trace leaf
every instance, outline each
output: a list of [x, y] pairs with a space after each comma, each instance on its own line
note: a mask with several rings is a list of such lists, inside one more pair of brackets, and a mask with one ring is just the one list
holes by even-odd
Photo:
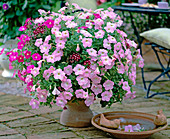
[[4, 24], [3, 27], [4, 30], [8, 29], [8, 24]]
[[23, 6], [22, 5], [22, 9], [23, 11], [26, 7], [28, 2], [26, 1], [28, 0], [25, 0], [25, 2]]
[[50, 10], [52, 8], [48, 5], [42, 5], [43, 8], [47, 10]]
[[11, 12], [7, 14], [6, 16], [7, 20], [9, 18], [13, 18], [15, 14]]
[[17, 5], [18, 1], [17, 3], [17, 0], [14, 0], [12, 1], [13, 5]]
[[23, 12], [19, 10], [17, 10], [16, 15], [19, 16], [23, 15]]

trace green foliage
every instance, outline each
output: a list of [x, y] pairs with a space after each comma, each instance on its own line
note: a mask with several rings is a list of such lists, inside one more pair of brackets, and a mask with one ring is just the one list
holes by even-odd
[[[29, 18], [37, 18], [38, 16], [38, 9], [48, 10], [46, 11], [52, 10], [52, 6], [53, 6], [57, 3], [58, 8], [60, 5], [60, 1], [58, 0], [20, 0], [1, 0], [0, 5], [0, 38], [2, 38], [6, 40], [9, 39], [14, 39], [22, 33], [18, 31], [18, 30], [20, 26], [24, 25], [26, 19]], [[6, 10], [3, 9], [3, 4], [5, 4], [5, 3], [9, 5], [9, 8]], [[56, 8], [54, 7], [53, 7], [54, 10]]]

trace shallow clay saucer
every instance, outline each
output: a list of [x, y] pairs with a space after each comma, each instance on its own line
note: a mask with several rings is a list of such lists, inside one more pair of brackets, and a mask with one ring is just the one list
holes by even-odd
[[136, 132], [127, 132], [118, 130], [105, 127], [99, 125], [98, 123], [100, 118], [100, 114], [97, 115], [93, 117], [91, 121], [93, 126], [106, 132], [110, 133], [115, 137], [121, 139], [141, 139], [146, 138], [157, 132], [158, 132], [167, 128], [168, 124], [162, 125], [164, 126], [156, 127], [156, 124], [155, 126], [154, 121], [155, 115], [139, 112], [120, 111], [119, 111], [115, 111], [113, 112], [109, 112], [103, 113], [105, 117], [109, 120], [120, 119], [122, 120], [121, 124], [122, 126], [131, 124], [132, 125], [140, 124], [146, 131]]

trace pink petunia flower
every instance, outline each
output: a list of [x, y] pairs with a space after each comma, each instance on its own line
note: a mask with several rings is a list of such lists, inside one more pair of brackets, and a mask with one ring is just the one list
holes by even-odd
[[66, 90], [67, 90], [72, 87], [72, 84], [70, 79], [66, 79], [65, 81], [62, 81], [61, 86], [62, 87]]
[[68, 92], [64, 91], [66, 92], [63, 92], [64, 96], [65, 99], [70, 100], [71, 100], [72, 96], [73, 96], [72, 93]]
[[45, 89], [43, 90], [39, 93], [38, 94], [37, 96], [39, 100], [39, 102], [46, 102], [47, 100], [47, 91]]
[[88, 82], [88, 78], [87, 78], [83, 76], [77, 76], [76, 79], [77, 80], [79, 85], [82, 86], [83, 84], [87, 84]]
[[112, 92], [108, 91], [106, 91], [101, 94], [102, 98], [102, 101], [109, 101], [112, 96]]
[[48, 28], [52, 28], [54, 25], [54, 20], [50, 19], [48, 19], [48, 20], [44, 22], [44, 25], [48, 26], [46, 27]]
[[68, 67], [64, 67], [64, 71], [67, 75], [71, 75], [71, 74], [73, 70], [71, 65], [66, 66]]
[[50, 48], [51, 50], [51, 45], [44, 43], [46, 44], [40, 45], [40, 49], [41, 53], [48, 53], [49, 51]]
[[102, 85], [94, 84], [92, 84], [91, 89], [94, 93], [96, 95], [97, 95], [102, 92]]
[[58, 69], [53, 72], [55, 80], [56, 79], [58, 79], [63, 80], [65, 76], [65, 73], [60, 69]]
[[30, 65], [28, 66], [27, 67], [27, 73], [32, 73], [30, 72], [34, 69], [34, 65]]
[[124, 81], [123, 84], [122, 89], [126, 91], [130, 91], [130, 87], [127, 81]]
[[107, 90], [113, 89], [114, 82], [110, 80], [109, 80], [105, 81], [106, 82], [102, 85], [106, 88], [104, 89]]
[[91, 47], [92, 43], [92, 39], [90, 38], [83, 38], [82, 41], [84, 48], [89, 47]]
[[20, 50], [25, 46], [25, 42], [21, 41], [17, 43], [18, 49], [20, 49]]
[[57, 106], [61, 106], [63, 109], [64, 107], [67, 103], [67, 101], [62, 95], [56, 98], [56, 104]]
[[107, 39], [104, 39], [103, 43], [103, 47], [109, 50], [111, 50], [111, 45]]
[[40, 69], [35, 67], [31, 70], [31, 74], [35, 77], [40, 73], [39, 71]]
[[20, 55], [17, 57], [19, 63], [24, 62], [24, 56]]
[[40, 105], [39, 101], [38, 101], [35, 99], [31, 99], [31, 101], [29, 103], [30, 106], [32, 106], [32, 109], [38, 109], [39, 107], [39, 103]]
[[111, 59], [107, 56], [102, 56], [101, 59], [104, 65], [111, 65], [112, 61], [112, 59]]
[[89, 95], [85, 101], [86, 106], [89, 106], [94, 103], [94, 94], [92, 93], [90, 94]]
[[80, 75], [84, 73], [84, 71], [85, 67], [79, 64], [77, 64], [75, 68], [74, 66], [73, 72], [74, 71], [76, 75]]
[[40, 39], [37, 39], [35, 43], [35, 46], [39, 47], [43, 42], [41, 37]]
[[86, 50], [90, 56], [97, 56], [97, 51], [95, 49], [91, 48]]
[[99, 30], [98, 32], [94, 33], [95, 34], [95, 38], [100, 39], [98, 38], [103, 38], [105, 33], [103, 30]]
[[25, 58], [28, 59], [31, 57], [31, 51], [25, 50], [27, 51], [24, 51]]
[[91, 77], [92, 82], [96, 84], [100, 83], [101, 79], [101, 77], [100, 77], [95, 74], [92, 76]]
[[128, 132], [135, 132], [133, 130], [133, 126], [131, 125], [127, 125], [129, 126], [125, 126], [125, 130], [123, 131]]
[[36, 61], [40, 61], [41, 59], [41, 55], [40, 55], [37, 53], [36, 53], [32, 55], [33, 60]]
[[78, 89], [80, 90], [76, 90], [75, 93], [77, 98], [83, 98], [83, 94], [86, 92], [82, 89]]

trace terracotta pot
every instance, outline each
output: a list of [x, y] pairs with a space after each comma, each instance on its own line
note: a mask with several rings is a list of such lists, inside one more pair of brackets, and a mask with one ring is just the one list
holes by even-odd
[[60, 123], [63, 125], [71, 127], [86, 127], [91, 125], [91, 120], [93, 116], [93, 114], [89, 107], [86, 106], [84, 102], [85, 101], [78, 101], [78, 103], [73, 102], [75, 103], [70, 102], [68, 103], [67, 108], [65, 111], [64, 109], [60, 116]]

